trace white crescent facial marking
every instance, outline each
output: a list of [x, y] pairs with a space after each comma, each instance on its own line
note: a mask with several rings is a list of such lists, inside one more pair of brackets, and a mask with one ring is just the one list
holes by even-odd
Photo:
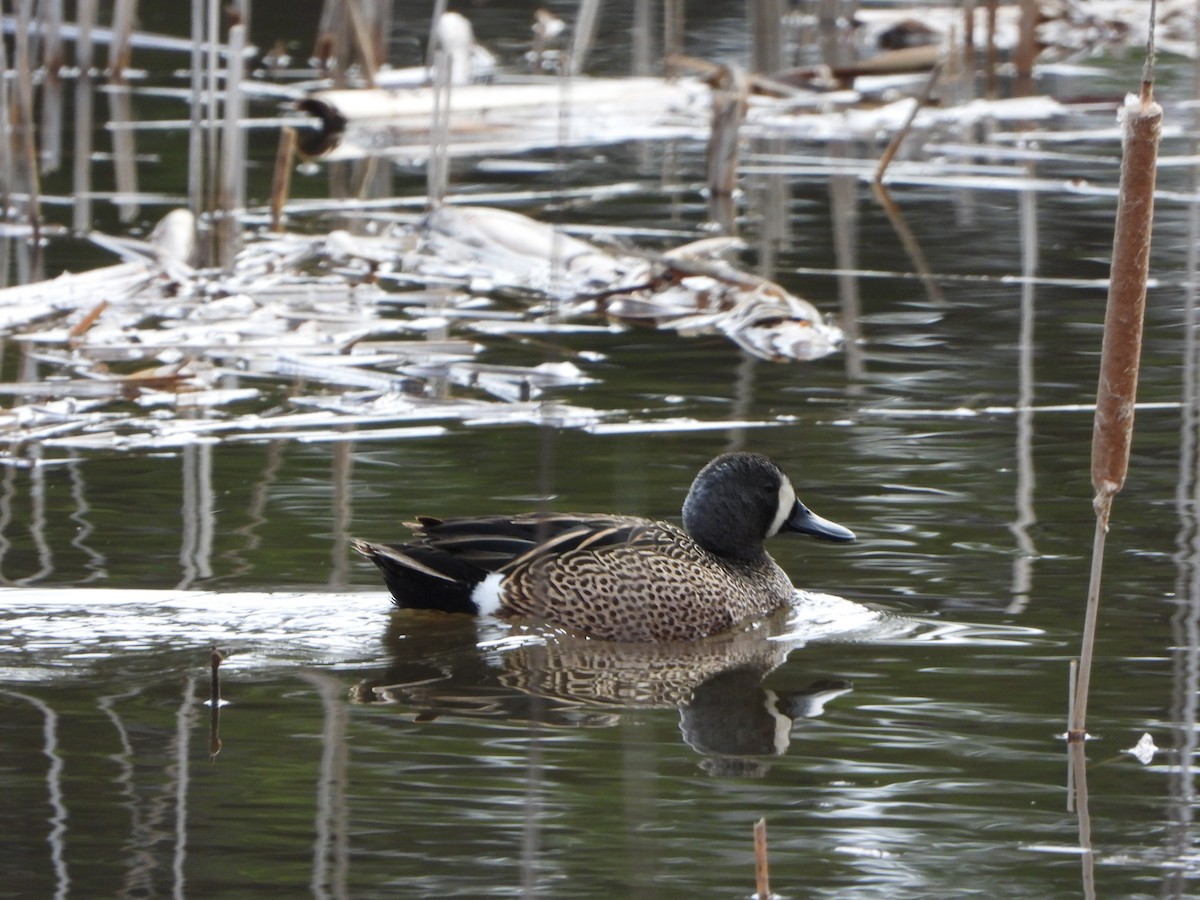
[[501, 586], [504, 576], [500, 573], [493, 572], [489, 574], [473, 588], [470, 599], [477, 606], [479, 616], [493, 616], [499, 611], [501, 604]]
[[796, 502], [796, 493], [789, 479], [784, 475], [779, 488], [777, 511], [770, 528], [767, 533], [768, 537], [776, 535], [790, 514]]

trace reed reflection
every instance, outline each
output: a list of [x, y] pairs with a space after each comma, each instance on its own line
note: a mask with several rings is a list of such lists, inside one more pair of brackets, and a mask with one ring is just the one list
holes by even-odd
[[63, 784], [64, 762], [60, 744], [59, 727], [59, 716], [51, 706], [40, 698], [24, 692], [0, 688], [0, 695], [33, 707], [42, 718], [42, 754], [48, 762], [45, 778], [46, 794], [51, 810], [47, 840], [55, 887], [53, 897], [58, 900], [69, 896], [71, 883], [67, 860], [66, 847], [68, 812]]
[[344, 686], [341, 680], [324, 672], [306, 671], [299, 675], [317, 691], [322, 706], [321, 758], [316, 791], [315, 839], [313, 847], [313, 864], [310, 887], [313, 896], [318, 898], [350, 896], [348, 887], [350, 867], [350, 810], [347, 796], [349, 757], [347, 738], [348, 715], [344, 697]]
[[17, 585], [27, 585], [36, 583], [50, 576], [55, 570], [54, 555], [46, 535], [47, 516], [46, 511], [46, 497], [45, 468], [39, 464], [41, 453], [39, 448], [33, 454], [33, 464], [29, 471], [30, 510], [29, 531], [37, 554], [38, 568], [34, 573], [17, 581]]
[[[1197, 306], [1197, 279], [1200, 268], [1200, 203], [1195, 200], [1188, 207], [1186, 274], [1184, 286], [1184, 316], [1179, 461], [1175, 503], [1179, 523], [1175, 556], [1176, 573], [1175, 596], [1177, 607], [1171, 619], [1173, 675], [1170, 707], [1176, 753], [1170, 772], [1165, 856], [1175, 861], [1194, 855], [1196, 842], [1194, 827], [1196, 794], [1194, 764], [1198, 748], [1197, 711], [1200, 700], [1200, 337], [1200, 311]], [[1166, 869], [1162, 896], [1183, 897], [1189, 890], [1188, 870], [1181, 866]], [[1191, 175], [1193, 195], [1200, 185], [1200, 169], [1193, 168]]]
[[1035, 191], [1025, 190], [1020, 193], [1020, 222], [1022, 257], [1022, 274], [1020, 330], [1018, 342], [1018, 387], [1015, 413], [1017, 446], [1016, 451], [1016, 504], [1017, 516], [1009, 527], [1015, 539], [1018, 551], [1013, 563], [1012, 597], [1007, 611], [1011, 613], [1023, 612], [1028, 607], [1032, 578], [1032, 566], [1036, 551], [1030, 532], [1037, 519], [1033, 506], [1035, 481], [1033, 456], [1034, 352], [1035, 281], [1038, 265], [1037, 196]]
[[71, 484], [71, 495], [75, 508], [69, 517], [76, 524], [76, 530], [69, 544], [83, 553], [87, 558], [84, 568], [89, 572], [80, 582], [85, 584], [97, 580], [102, 580], [108, 577], [106, 556], [90, 546], [89, 540], [95, 532], [95, 528], [90, 519], [92, 508], [86, 496], [86, 484], [83, 474], [83, 470], [78, 460], [72, 460], [67, 466]]
[[182, 589], [190, 587], [197, 581], [212, 578], [212, 565], [213, 543], [216, 525], [215, 498], [212, 480], [213, 457], [211, 444], [192, 445], [185, 446], [181, 452], [182, 468], [182, 530], [179, 557], [182, 576], [176, 587]]
[[251, 572], [254, 568], [253, 558], [263, 545], [262, 529], [268, 524], [267, 507], [271, 492], [275, 488], [284, 459], [284, 452], [288, 444], [280, 440], [271, 440], [266, 443], [265, 460], [260, 473], [248, 490], [244, 513], [246, 522], [232, 531], [242, 539], [242, 546], [229, 549], [224, 555], [230, 575], [235, 578]]
[[[865, 363], [860, 340], [861, 305], [858, 282], [859, 217], [858, 179], [849, 168], [845, 173], [832, 174], [829, 178], [830, 203], [841, 317], [840, 324], [845, 336], [844, 347], [847, 377], [853, 382], [861, 381], [865, 376]], [[851, 152], [847, 141], [838, 141], [830, 145], [831, 156], [845, 160]]]

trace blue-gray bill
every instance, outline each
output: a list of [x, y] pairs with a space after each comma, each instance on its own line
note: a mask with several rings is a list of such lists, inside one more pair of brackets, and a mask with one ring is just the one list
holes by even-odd
[[849, 542], [855, 540], [854, 532], [843, 526], [815, 514], [802, 503], [798, 501], [780, 531], [806, 534], [822, 540], [837, 542]]

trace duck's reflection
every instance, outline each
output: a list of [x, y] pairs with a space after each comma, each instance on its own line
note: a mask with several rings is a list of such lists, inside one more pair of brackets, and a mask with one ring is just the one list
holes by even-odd
[[827, 702], [853, 689], [849, 681], [820, 679], [799, 691], [778, 693], [763, 686], [765, 673], [753, 667], [737, 667], [713, 676], [698, 687], [690, 701], [680, 707], [680, 727], [684, 740], [692, 749], [706, 757], [705, 769], [715, 774], [757, 774], [765, 770], [763, 758], [784, 755], [790, 744], [792, 730], [798, 721], [821, 715]]
[[786, 753], [797, 722], [821, 715], [828, 701], [853, 689], [849, 681], [818, 678], [801, 690], [773, 690], [763, 683], [802, 642], [786, 635], [786, 611], [737, 631], [687, 643], [638, 644], [598, 641], [530, 626], [495, 626], [496, 632], [480, 634], [478, 621], [467, 617], [403, 611], [393, 614], [385, 637], [391, 660], [378, 678], [358, 683], [351, 691], [352, 700], [362, 703], [396, 703], [406, 708], [417, 722], [430, 722], [444, 716], [490, 717], [572, 727], [602, 727], [616, 724], [623, 709], [678, 708], [683, 741], [705, 758], [703, 769], [718, 774], [762, 774], [772, 758]]

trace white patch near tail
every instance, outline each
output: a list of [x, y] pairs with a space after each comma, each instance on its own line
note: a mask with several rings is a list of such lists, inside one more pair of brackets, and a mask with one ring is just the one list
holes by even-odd
[[470, 598], [477, 608], [479, 615], [488, 616], [493, 616], [499, 611], [501, 604], [502, 583], [505, 576], [500, 573], [494, 572], [489, 574], [473, 588]]

